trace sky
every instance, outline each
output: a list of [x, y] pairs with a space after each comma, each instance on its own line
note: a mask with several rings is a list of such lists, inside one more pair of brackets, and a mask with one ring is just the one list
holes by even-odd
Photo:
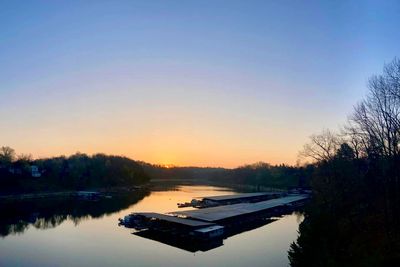
[[384, 65], [400, 54], [400, 1], [218, 1], [166, 1], [117, 1], [58, 1], [0, 0], [0, 145], [12, 146], [18, 153], [32, 154], [34, 158], [67, 155], [79, 152], [91, 154], [99, 152], [123, 156], [152, 163], [186, 166], [213, 166], [232, 167], [262, 161], [274, 164], [295, 164], [299, 152], [309, 136], [326, 128], [337, 129], [343, 125], [354, 106], [366, 94], [368, 77], [381, 73]]

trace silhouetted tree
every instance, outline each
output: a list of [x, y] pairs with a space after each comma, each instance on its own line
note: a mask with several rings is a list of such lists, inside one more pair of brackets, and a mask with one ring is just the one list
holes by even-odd
[[397, 58], [385, 66], [383, 74], [373, 76], [369, 81], [368, 87], [369, 91], [367, 97], [355, 107], [355, 111], [350, 118], [351, 125], [354, 130], [367, 146], [366, 149], [367, 154], [374, 154], [385, 156], [398, 156], [400, 151], [400, 81], [400, 61]]
[[304, 145], [303, 150], [299, 153], [300, 157], [313, 159], [315, 161], [323, 161], [323, 160], [327, 161], [332, 159], [340, 145], [341, 141], [338, 135], [335, 134], [326, 128], [322, 133], [310, 136], [310, 142]]
[[297, 242], [293, 243], [289, 252], [291, 266], [397, 266], [400, 259], [400, 197], [400, 145], [400, 100], [400, 61], [396, 59], [384, 67], [383, 74], [374, 76], [368, 82], [369, 91], [365, 99], [355, 107], [339, 143], [330, 140], [332, 135], [328, 134], [312, 139], [306, 154], [312, 157], [316, 160], [311, 182], [313, 198], [305, 213], [305, 218], [300, 227]]
[[15, 150], [7, 146], [4, 146], [0, 148], [0, 164], [9, 164], [15, 160]]

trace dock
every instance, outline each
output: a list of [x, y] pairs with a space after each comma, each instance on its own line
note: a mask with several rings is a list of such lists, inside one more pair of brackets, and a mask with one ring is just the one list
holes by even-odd
[[[195, 210], [171, 212], [167, 214], [162, 214], [151, 212], [143, 212], [133, 213], [124, 217], [124, 219], [120, 219], [120, 224], [136, 230], [136, 234], [140, 236], [146, 236], [155, 240], [157, 236], [162, 237], [163, 243], [188, 244], [192, 242], [212, 242], [216, 244], [221, 244], [213, 241], [224, 239], [236, 233], [240, 233], [242, 229], [246, 229], [250, 226], [258, 227], [272, 221], [274, 216], [279, 216], [291, 212], [293, 208], [303, 204], [309, 197], [309, 195], [303, 194], [297, 194], [251, 203], [253, 202], [249, 202], [205, 208]], [[209, 197], [212, 199], [222, 200], [243, 199], [247, 197], [254, 199], [258, 197], [265, 197], [265, 194], [256, 194], [247, 195], [239, 194], [235, 199], [231, 196]], [[204, 244], [200, 245], [205, 250]], [[189, 241], [179, 241], [185, 239]], [[138, 233], [144, 231], [146, 233]], [[168, 236], [171, 237], [170, 241]]]
[[[267, 193], [255, 193], [220, 196], [203, 197], [204, 200], [215, 201], [219, 203], [215, 206], [185, 211], [177, 211], [164, 214], [149, 212], [140, 212], [129, 214], [120, 220], [120, 225], [136, 230], [132, 234], [191, 252], [212, 250], [223, 245], [223, 240], [240, 233], [261, 227], [274, 221], [286, 214], [290, 214], [304, 204], [310, 196], [309, 194], [298, 194], [280, 193], [280, 197], [271, 192]], [[269, 200], [259, 201], [266, 198]]]
[[296, 204], [305, 200], [308, 198], [308, 195], [296, 195], [290, 196], [289, 196], [253, 203], [243, 203], [213, 207], [187, 211], [182, 211], [172, 212], [169, 214], [176, 216], [189, 219], [193, 219], [207, 222], [211, 222], [215, 223], [223, 221], [235, 219], [239, 217], [247, 216], [256, 214], [261, 212], [270, 211], [274, 209], [284, 207], [284, 206]]
[[157, 224], [157, 227], [168, 226], [173, 227], [171, 226], [178, 227], [187, 227], [193, 229], [197, 229], [197, 228], [214, 226], [216, 224], [197, 220], [186, 219], [174, 216], [150, 212], [141, 212], [139, 213], [138, 213], [133, 214], [139, 218], [139, 219], [146, 220], [152, 223], [152, 227], [155, 227], [155, 224]]
[[209, 196], [201, 198], [194, 198], [191, 202], [183, 203], [178, 203], [178, 207], [186, 207], [205, 208], [218, 206], [225, 205], [229, 205], [241, 203], [253, 203], [281, 197], [285, 196], [287, 194], [280, 192], [259, 192], [255, 193], [246, 193], [229, 195], [215, 196]]
[[203, 201], [217, 203], [223, 205], [236, 204], [239, 202], [257, 202], [282, 196], [282, 192], [260, 192], [258, 193], [248, 193], [229, 195], [215, 196], [211, 196], [205, 197], [204, 196]]

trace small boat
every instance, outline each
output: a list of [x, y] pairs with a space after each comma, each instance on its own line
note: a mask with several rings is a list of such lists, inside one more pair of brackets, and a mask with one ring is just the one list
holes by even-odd
[[186, 203], [180, 203], [176, 204], [178, 205], [178, 208], [191, 207], [192, 207], [192, 203], [188, 202], [184, 202]]
[[133, 228], [136, 230], [143, 230], [148, 228], [141, 217], [134, 214], [129, 214], [131, 215], [127, 215], [123, 218], [118, 218], [120, 227], [121, 225], [126, 227], [129, 228]]

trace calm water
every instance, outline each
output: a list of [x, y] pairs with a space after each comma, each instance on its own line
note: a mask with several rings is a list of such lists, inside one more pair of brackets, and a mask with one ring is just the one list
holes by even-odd
[[227, 189], [218, 187], [200, 186], [180, 186], [172, 190], [154, 191], [137, 197], [120, 199], [103, 200], [99, 202], [64, 202], [51, 201], [52, 204], [28, 203], [18, 207], [10, 207], [9, 214], [13, 213], [12, 218], [2, 217], [0, 244], [0, 266], [169, 266], [173, 267], [184, 266], [253, 266], [288, 266], [287, 251], [291, 242], [296, 239], [298, 226], [302, 219], [299, 215], [287, 215], [267, 225], [229, 237], [223, 241], [223, 245], [205, 252], [200, 251], [194, 253], [152, 240], [133, 235], [130, 229], [118, 226], [118, 219], [132, 212], [143, 211], [167, 212], [177, 210], [176, 203], [189, 201], [194, 197], [229, 194], [235, 193]]

